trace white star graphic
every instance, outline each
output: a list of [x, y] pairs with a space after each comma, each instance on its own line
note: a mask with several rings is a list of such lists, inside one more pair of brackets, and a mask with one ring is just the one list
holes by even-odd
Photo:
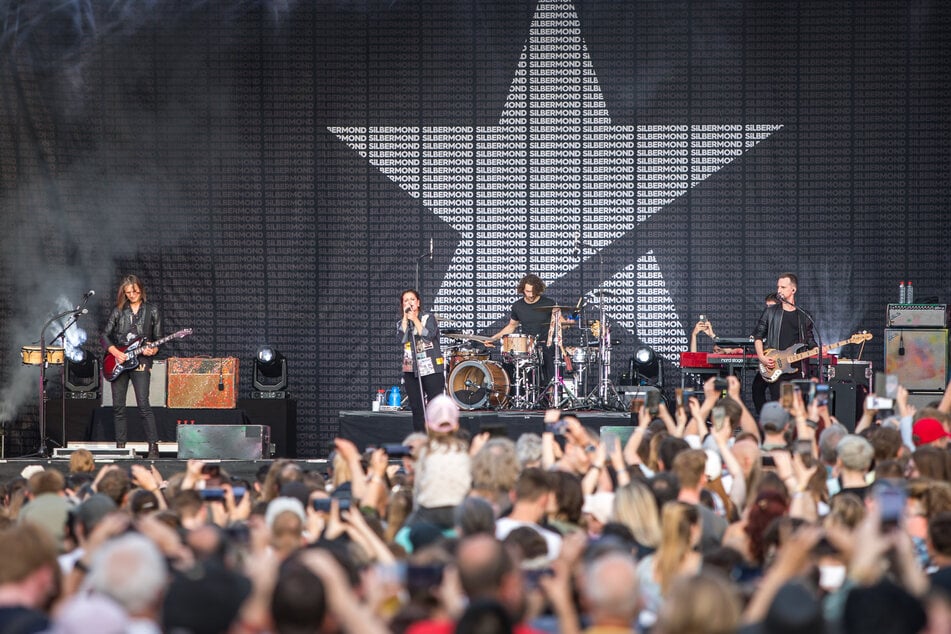
[[[433, 304], [433, 311], [465, 327], [483, 331], [508, 313], [516, 281], [526, 272], [535, 272], [549, 284], [579, 267], [578, 259], [569, 257], [578, 230], [584, 243], [601, 250], [782, 127], [778, 125], [713, 125], [614, 126], [585, 44], [573, 3], [542, 0], [537, 4], [528, 39], [521, 54], [498, 126], [420, 127], [330, 127], [330, 131], [460, 233], [460, 240]], [[630, 253], [629, 266], [600, 282], [599, 289], [613, 291], [604, 308], [611, 318], [668, 357], [685, 348], [687, 340], [653, 253]]]

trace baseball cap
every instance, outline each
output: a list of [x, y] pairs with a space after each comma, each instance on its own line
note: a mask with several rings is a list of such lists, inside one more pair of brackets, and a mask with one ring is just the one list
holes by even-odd
[[458, 407], [450, 397], [444, 394], [440, 394], [433, 398], [426, 407], [426, 411], [427, 425], [430, 430], [436, 432], [449, 432], [456, 431], [459, 426], [459, 411]]
[[940, 421], [934, 418], [923, 418], [914, 423], [912, 432], [914, 440], [916, 446], [926, 445], [941, 439], [951, 437]]
[[760, 422], [761, 426], [772, 431], [778, 431], [785, 427], [788, 422], [790, 417], [788, 412], [784, 409], [780, 403], [775, 400], [765, 403], [760, 413]]

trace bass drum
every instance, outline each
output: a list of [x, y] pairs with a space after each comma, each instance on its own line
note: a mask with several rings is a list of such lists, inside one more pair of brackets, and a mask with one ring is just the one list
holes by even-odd
[[462, 362], [453, 369], [450, 375], [448, 383], [450, 395], [462, 410], [471, 410], [489, 408], [501, 408], [507, 403], [510, 385], [508, 376], [502, 366], [492, 361], [471, 360]]

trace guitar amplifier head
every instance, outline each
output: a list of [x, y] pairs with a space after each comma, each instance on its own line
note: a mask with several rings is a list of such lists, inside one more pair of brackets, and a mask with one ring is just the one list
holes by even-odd
[[944, 328], [948, 323], [948, 304], [889, 304], [887, 308], [886, 321], [887, 327], [919, 327]]

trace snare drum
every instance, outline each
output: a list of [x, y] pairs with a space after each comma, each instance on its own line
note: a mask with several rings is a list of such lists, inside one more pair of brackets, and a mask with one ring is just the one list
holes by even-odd
[[534, 354], [536, 341], [536, 337], [531, 335], [523, 334], [509, 334], [502, 337], [502, 356], [505, 361], [512, 363], [518, 360], [529, 358]]
[[[40, 346], [23, 346], [21, 349], [22, 363], [26, 365], [42, 365], [41, 350]], [[45, 348], [46, 360], [47, 365], [62, 365], [64, 362], [64, 349], [61, 347], [49, 347]]]
[[598, 352], [597, 348], [577, 347], [566, 347], [565, 350], [566, 355], [571, 359], [572, 364], [576, 367], [596, 362]]
[[454, 368], [465, 361], [485, 361], [489, 359], [488, 352], [476, 350], [478, 349], [462, 346], [447, 348], [444, 356], [447, 362], [447, 371], [451, 374]]
[[451, 372], [448, 383], [450, 395], [463, 410], [471, 410], [491, 407], [500, 408], [507, 402], [510, 384], [508, 376], [502, 366], [492, 361], [467, 360], [461, 363]]

